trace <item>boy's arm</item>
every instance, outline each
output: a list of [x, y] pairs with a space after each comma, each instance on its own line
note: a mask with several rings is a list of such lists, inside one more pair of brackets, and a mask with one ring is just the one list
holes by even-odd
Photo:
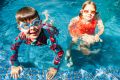
[[22, 42], [22, 41], [19, 36], [15, 39], [15, 40], [14, 44], [11, 46], [12, 56], [11, 55], [10, 59], [12, 66], [16, 66], [16, 67], [20, 65], [18, 59], [18, 50]]
[[60, 64], [61, 60], [62, 57], [64, 52], [61, 47], [57, 44], [56, 45], [56, 41], [54, 37], [52, 36], [51, 35], [48, 41], [48, 42], [50, 46], [51, 51], [52, 50], [57, 54], [54, 59], [54, 64], [53, 62], [54, 66], [52, 66], [56, 69], [58, 69]]
[[62, 57], [64, 52], [63, 52], [62, 48], [58, 45], [57, 46], [56, 41], [54, 37], [55, 36], [59, 34], [57, 33], [59, 33], [57, 29], [51, 25], [46, 25], [45, 27], [44, 25], [45, 32], [48, 39], [47, 38], [47, 43], [49, 46], [51, 50], [52, 50], [57, 54], [54, 59], [53, 66], [49, 68], [49, 70], [46, 75], [46, 79], [49, 80], [51, 80], [56, 74], [58, 70], [61, 60]]
[[46, 23], [49, 17], [48, 10], [46, 10], [43, 12], [41, 13], [45, 15], [45, 20], [44, 18], [43, 23]]

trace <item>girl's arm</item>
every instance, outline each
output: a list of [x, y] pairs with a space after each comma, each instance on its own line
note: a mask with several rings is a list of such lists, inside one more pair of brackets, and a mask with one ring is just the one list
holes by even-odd
[[70, 22], [68, 26], [68, 29], [71, 37], [76, 39], [77, 38], [78, 38], [80, 34], [78, 30], [80, 30], [76, 27], [76, 23], [77, 23], [79, 19], [78, 15], [77, 17], [73, 18]]
[[103, 34], [104, 30], [104, 26], [101, 18], [99, 16], [98, 19], [97, 25], [99, 30], [97, 34], [95, 34], [99, 36]]
[[98, 28], [98, 32], [96, 33], [94, 38], [95, 42], [99, 42], [98, 41], [102, 42], [102, 39], [100, 39], [100, 35], [102, 35], [104, 31], [104, 26], [102, 21], [100, 17], [98, 15], [97, 17], [97, 21], [98, 19], [97, 24]]

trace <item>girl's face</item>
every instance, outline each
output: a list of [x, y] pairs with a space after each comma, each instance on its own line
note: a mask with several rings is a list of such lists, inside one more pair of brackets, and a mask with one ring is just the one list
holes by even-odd
[[95, 6], [91, 4], [87, 4], [84, 8], [84, 9], [81, 10], [82, 16], [82, 18], [86, 20], [87, 21], [89, 21], [93, 19], [96, 13], [96, 11], [94, 7]]
[[34, 19], [32, 20], [25, 22], [27, 23], [21, 22], [19, 24], [19, 29], [20, 31], [25, 33], [30, 36], [35, 38], [36, 37], [40, 34], [41, 29], [40, 24], [40, 20], [38, 19]]

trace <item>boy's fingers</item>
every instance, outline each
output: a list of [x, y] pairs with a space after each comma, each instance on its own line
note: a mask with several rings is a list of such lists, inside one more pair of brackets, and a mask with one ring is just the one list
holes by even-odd
[[14, 78], [14, 72], [11, 77]]
[[14, 78], [17, 79], [17, 74], [14, 74]]
[[52, 76], [50, 72], [48, 75], [48, 80], [52, 80], [51, 79]]
[[53, 78], [53, 74], [51, 74], [50, 79], [51, 80]]
[[20, 69], [21, 72], [23, 70], [21, 66]]
[[49, 80], [50, 80], [52, 75], [50, 73], [49, 76]]
[[15, 74], [12, 75], [13, 79], [15, 79]]
[[13, 77], [13, 74], [11, 72], [11, 77]]
[[47, 79], [50, 80], [50, 74], [49, 72]]
[[12, 72], [10, 73], [11, 75], [10, 76], [12, 77]]
[[17, 75], [19, 79], [20, 75], [20, 74]]
[[46, 77], [47, 80], [48, 80], [49, 72], [47, 72]]

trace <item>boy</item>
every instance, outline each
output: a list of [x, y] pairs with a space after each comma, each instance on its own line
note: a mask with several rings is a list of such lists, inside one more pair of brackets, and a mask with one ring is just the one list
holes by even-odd
[[22, 68], [18, 60], [18, 50], [21, 44], [24, 43], [29, 45], [33, 45], [38, 46], [47, 45], [47, 44], [49, 45], [51, 50], [53, 50], [56, 54], [57, 52], [57, 55], [54, 60], [54, 67], [51, 67], [48, 72], [46, 76], [47, 80], [49, 80], [53, 78], [57, 72], [60, 62], [61, 59], [64, 52], [63, 52], [62, 48], [58, 45], [56, 43], [56, 39], [55, 41], [54, 35], [57, 34], [56, 28], [51, 25], [52, 24], [42, 23], [42, 20], [41, 22], [40, 18], [37, 11], [34, 8], [30, 7], [24, 7], [19, 10], [18, 11], [16, 15], [16, 19], [18, 24], [18, 27], [21, 32], [20, 33], [16, 39], [14, 44], [12, 45], [11, 49], [13, 53], [13, 54], [10, 58], [12, 66], [11, 69], [11, 76], [14, 78], [18, 78], [19, 76], [20, 71], [22, 71]]

